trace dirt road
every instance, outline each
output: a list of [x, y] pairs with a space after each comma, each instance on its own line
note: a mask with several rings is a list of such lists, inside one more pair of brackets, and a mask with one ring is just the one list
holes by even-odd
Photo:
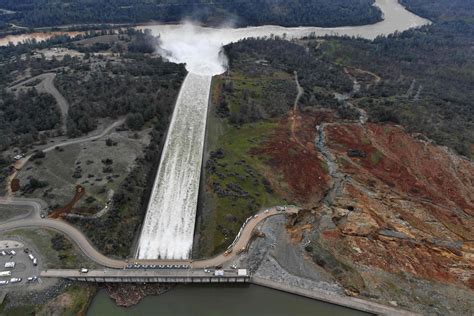
[[63, 131], [66, 131], [66, 125], [67, 117], [69, 109], [69, 104], [62, 94], [58, 91], [54, 84], [54, 80], [56, 76], [56, 73], [44, 73], [34, 77], [16, 84], [8, 88], [12, 91], [17, 91], [21, 89], [28, 88], [25, 84], [31, 83], [37, 80], [42, 80], [34, 86], [38, 91], [51, 94], [55, 99], [58, 105], [59, 109], [61, 113], [62, 121], [62, 127]]
[[[79, 138], [67, 140], [60, 143], [43, 147], [38, 147], [37, 149], [47, 153], [58, 147], [63, 147], [71, 145], [85, 142], [92, 141], [99, 139], [105, 136], [111, 132], [115, 128], [121, 125], [125, 122], [125, 119], [119, 119], [110, 125], [101, 132], [95, 135], [90, 135]], [[8, 178], [6, 182], [6, 187], [7, 197], [12, 197], [11, 185], [11, 181], [16, 177], [18, 171], [22, 169], [32, 157], [32, 153], [19, 160], [15, 162], [14, 166], [15, 170]]]

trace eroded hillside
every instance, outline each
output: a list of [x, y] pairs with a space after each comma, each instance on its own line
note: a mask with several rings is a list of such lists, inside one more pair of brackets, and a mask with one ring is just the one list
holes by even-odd
[[[456, 313], [463, 314], [471, 308], [466, 302], [466, 297], [471, 297], [474, 286], [474, 246], [473, 239], [474, 163], [457, 155], [447, 148], [435, 145], [418, 135], [409, 135], [401, 126], [339, 122], [320, 123], [319, 130], [324, 139], [322, 143], [334, 159], [336, 169], [332, 173], [313, 166], [326, 166], [331, 163], [313, 142], [307, 141], [307, 150], [298, 150], [301, 140], [292, 138], [286, 118], [281, 120], [281, 126], [286, 126], [287, 135], [282, 132], [283, 128], [277, 130], [261, 151], [272, 158], [266, 161], [275, 174], [282, 174], [290, 189], [286, 191], [286, 196], [294, 198], [301, 205], [308, 205], [308, 209], [289, 221], [287, 231], [295, 246], [304, 245], [304, 250], [309, 258], [345, 288], [347, 294], [373, 299], [420, 311], [449, 311], [457, 300]], [[305, 121], [320, 122], [328, 118], [327, 112], [315, 113], [304, 113]], [[299, 135], [306, 133], [317, 136], [313, 126], [301, 124]], [[334, 174], [342, 177], [340, 184]], [[319, 114], [319, 119], [312, 117]]]
[[409, 273], [416, 277], [437, 281], [457, 283], [474, 289], [474, 279], [472, 273], [474, 266], [473, 230], [474, 166], [471, 162], [456, 155], [445, 148], [434, 145], [427, 141], [415, 139], [398, 126], [370, 124], [364, 127], [358, 124], [332, 123], [323, 126], [328, 148], [337, 159], [337, 167], [345, 176], [343, 188], [332, 204], [318, 206], [304, 216], [305, 220], [298, 220], [292, 230], [295, 234], [295, 228], [308, 229], [307, 222], [313, 223], [312, 229], [318, 230], [320, 238], [328, 245], [338, 246], [326, 248], [331, 252], [359, 265], [374, 267], [395, 273]]

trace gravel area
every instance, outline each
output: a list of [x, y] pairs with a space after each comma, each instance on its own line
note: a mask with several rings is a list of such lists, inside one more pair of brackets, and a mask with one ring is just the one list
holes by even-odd
[[275, 216], [268, 219], [260, 225], [260, 230], [265, 234], [265, 238], [259, 238], [252, 243], [246, 256], [242, 257], [236, 265], [248, 266], [255, 276], [261, 278], [288, 284], [309, 290], [318, 289], [333, 292], [339, 294], [343, 294], [343, 289], [333, 278], [318, 266], [312, 262], [310, 258], [305, 258], [303, 246], [305, 240], [300, 244], [294, 244], [290, 241], [285, 229], [286, 218], [282, 216]]

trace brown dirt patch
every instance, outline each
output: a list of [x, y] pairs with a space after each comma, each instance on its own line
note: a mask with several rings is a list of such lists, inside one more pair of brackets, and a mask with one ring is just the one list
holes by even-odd
[[55, 209], [49, 216], [51, 218], [57, 218], [62, 217], [67, 214], [71, 212], [71, 211], [75, 205], [85, 194], [85, 190], [82, 186], [78, 185], [76, 188], [75, 194], [71, 201], [63, 207]]
[[302, 205], [308, 205], [316, 203], [320, 201], [327, 191], [329, 187], [329, 178], [324, 161], [319, 155], [315, 146], [316, 130], [316, 126], [323, 121], [331, 119], [331, 115], [326, 112], [304, 112], [298, 115], [298, 120], [293, 131], [292, 128], [292, 123], [287, 116], [281, 120], [278, 127], [268, 140], [260, 148], [251, 150], [251, 155], [263, 155], [268, 158], [266, 162], [276, 174], [282, 174], [284, 180], [288, 185], [291, 192], [287, 192], [289, 199], [295, 200]]
[[[339, 124], [326, 127], [327, 137], [330, 141], [330, 147], [339, 156], [344, 155], [353, 162], [351, 166], [343, 166], [345, 172], [352, 174], [361, 179], [368, 173], [392, 188], [402, 193], [448, 207], [450, 209], [459, 208], [467, 215], [474, 216], [474, 165], [470, 162], [450, 154], [446, 149], [427, 143], [416, 140], [396, 126], [369, 124], [366, 132], [357, 124]], [[358, 149], [363, 151], [367, 154], [367, 158], [350, 158], [346, 156], [347, 149]]]
[[[474, 163], [451, 153], [445, 148], [414, 138], [398, 126], [369, 124], [365, 127], [355, 124], [328, 124], [325, 129], [328, 146], [333, 153], [338, 158], [340, 171], [351, 176], [352, 181], [346, 184], [344, 192], [336, 200], [336, 204], [332, 209], [338, 230], [323, 231], [321, 235], [324, 239], [335, 242], [334, 248], [340, 255], [349, 256], [351, 260], [363, 265], [376, 267], [392, 273], [408, 273], [421, 278], [451, 283], [461, 283], [472, 288], [469, 276], [474, 268], [472, 249], [462, 246], [474, 239]], [[365, 152], [366, 157], [348, 157], [350, 148]], [[352, 210], [341, 217], [338, 213], [342, 207], [346, 207], [350, 202]], [[342, 246], [350, 246], [354, 251], [341, 253]], [[393, 232], [390, 236], [382, 234], [382, 230]]]
[[13, 178], [10, 185], [11, 187], [11, 192], [16, 192], [20, 190], [20, 180], [16, 178], [14, 180]]

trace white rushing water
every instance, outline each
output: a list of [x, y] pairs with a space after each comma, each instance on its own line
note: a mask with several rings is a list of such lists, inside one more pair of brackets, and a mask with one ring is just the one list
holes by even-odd
[[187, 23], [178, 25], [151, 25], [140, 27], [151, 29], [154, 35], [160, 35], [162, 43], [159, 52], [172, 62], [185, 63], [189, 73], [184, 82], [177, 101], [148, 208], [137, 250], [137, 257], [141, 259], [184, 259], [189, 257], [192, 248], [205, 132], [208, 102], [212, 76], [222, 73], [226, 70], [227, 60], [222, 53], [222, 46], [246, 38], [253, 37], [284, 36], [289, 39], [307, 36], [313, 33], [318, 36], [329, 35], [341, 35], [356, 36], [369, 39], [424, 25], [430, 22], [407, 11], [395, 0], [376, 0], [376, 4], [384, 14], [384, 21], [375, 24], [364, 26], [331, 28], [309, 27], [286, 28], [277, 26], [266, 26], [235, 29], [227, 27], [221, 28], [206, 28]]
[[193, 237], [203, 151], [207, 113], [208, 99], [212, 76], [206, 76], [189, 73], [182, 86], [175, 108], [160, 163], [139, 242], [137, 257], [145, 259], [165, 258], [174, 259], [187, 259], [193, 242]]

